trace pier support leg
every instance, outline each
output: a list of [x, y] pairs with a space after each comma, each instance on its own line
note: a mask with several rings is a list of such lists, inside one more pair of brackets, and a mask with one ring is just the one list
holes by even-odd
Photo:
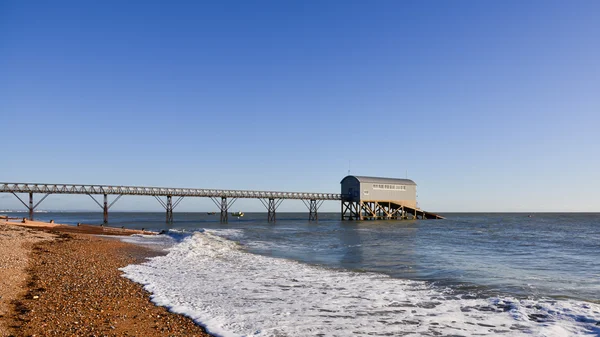
[[[312, 199], [307, 202], [304, 200], [302, 200], [304, 204], [308, 207], [309, 211], [309, 222], [313, 221], [318, 222], [318, 210], [324, 201], [323, 200], [319, 201], [315, 200], [316, 199]], [[343, 204], [342, 206], [342, 218], [343, 216]]]
[[275, 222], [276, 220], [276, 212], [275, 203], [274, 199], [270, 198], [268, 201], [268, 222]]
[[309, 221], [314, 221], [318, 222], [318, 209], [316, 200], [310, 200], [309, 203]]
[[167, 196], [166, 213], [166, 223], [171, 224], [173, 223], [173, 211], [172, 196], [168, 195], [170, 196]]
[[106, 224], [108, 223], [108, 198], [107, 194], [104, 194], [103, 197], [104, 197], [103, 208], [103, 223]]
[[353, 202], [349, 201], [343, 201], [341, 202], [342, 208], [342, 220], [353, 220]]
[[51, 194], [49, 193], [48, 193], [34, 205], [33, 191], [29, 193], [29, 204], [26, 204], [16, 193], [12, 192], [11, 192], [28, 210], [29, 220], [34, 220], [34, 211], [41, 202]]
[[103, 212], [103, 223], [105, 226], [108, 222], [108, 210], [120, 199], [122, 195], [118, 195], [113, 202], [109, 204], [108, 201], [108, 196], [107, 194], [103, 194], [103, 204], [100, 204], [96, 198], [90, 194], [87, 195], [93, 200], [94, 200], [99, 207], [102, 208]]
[[228, 205], [226, 196], [221, 198], [221, 203], [220, 222], [223, 223], [228, 223]]
[[33, 221], [34, 219], [34, 209], [33, 198], [33, 194], [31, 191], [29, 194], [29, 220]]
[[166, 223], [168, 224], [172, 224], [173, 222], [173, 211], [178, 205], [182, 200], [185, 197], [181, 196], [174, 202], [172, 200], [172, 196], [168, 194], [166, 203], [158, 196], [154, 196], [165, 209], [166, 211]]
[[364, 203], [361, 201], [360, 203], [356, 203], [356, 216], [357, 220], [364, 220]]
[[376, 208], [375, 203], [371, 202], [361, 202], [361, 220], [368, 219], [368, 220], [372, 220], [376, 219]]
[[220, 210], [220, 223], [228, 223], [228, 212], [231, 207], [237, 200], [237, 198], [233, 198], [230, 200], [227, 199], [227, 197], [221, 197], [221, 198], [220, 202], [216, 197], [210, 197], [210, 198]]
[[342, 220], [362, 220], [361, 209], [362, 204], [358, 202], [348, 201], [342, 201]]
[[272, 198], [268, 198], [270, 199], [259, 199], [267, 209], [268, 213], [268, 221], [269, 223], [274, 222], [276, 222], [276, 210], [283, 201], [283, 199], [276, 200]]

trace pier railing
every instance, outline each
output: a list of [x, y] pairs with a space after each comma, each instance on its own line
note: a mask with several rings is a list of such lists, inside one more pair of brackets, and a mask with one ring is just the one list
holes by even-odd
[[0, 183], [0, 192], [17, 193], [75, 194], [98, 195], [108, 194], [117, 195], [136, 195], [190, 197], [239, 198], [280, 199], [326, 200], [341, 200], [341, 194], [327, 193], [295, 192], [262, 191], [244, 190], [201, 189], [193, 188], [177, 188], [155, 187], [125, 186], [95, 185], [59, 184], [25, 183]]

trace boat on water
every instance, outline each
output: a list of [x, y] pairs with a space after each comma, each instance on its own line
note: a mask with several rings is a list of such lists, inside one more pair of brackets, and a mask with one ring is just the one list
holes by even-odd
[[243, 217], [244, 215], [244, 213], [240, 211], [241, 212], [232, 212], [231, 215], [234, 216], [239, 217]]
[[214, 215], [217, 213], [215, 212], [207, 212], [207, 215]]

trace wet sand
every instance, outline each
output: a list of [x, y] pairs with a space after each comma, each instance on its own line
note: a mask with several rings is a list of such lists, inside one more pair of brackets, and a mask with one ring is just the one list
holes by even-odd
[[[118, 269], [132, 263], [139, 263], [146, 258], [160, 253], [146, 248], [112, 239], [107, 239], [84, 233], [86, 228], [72, 229], [79, 227], [58, 225], [29, 224], [27, 228], [7, 224], [0, 220], [0, 281], [0, 297], [0, 336], [206, 336], [210, 336], [199, 326], [186, 317], [168, 312], [166, 308], [156, 306], [150, 302], [150, 294], [139, 285], [123, 277]], [[104, 230], [100, 233], [98, 228], [91, 228], [93, 234], [107, 234]]]
[[0, 224], [3, 224], [32, 229], [53, 230], [63, 232], [87, 234], [108, 235], [121, 235], [144, 234], [158, 234], [158, 233], [150, 231], [131, 229], [98, 225], [78, 224], [77, 226], [58, 224], [51, 222], [33, 221], [25, 219], [21, 220], [17, 220], [13, 219], [9, 220], [0, 219]]

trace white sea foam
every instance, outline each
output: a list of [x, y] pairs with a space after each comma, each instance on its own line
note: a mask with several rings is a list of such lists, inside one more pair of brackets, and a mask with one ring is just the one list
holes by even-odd
[[[196, 232], [203, 232], [203, 229], [198, 229], [193, 231], [189, 231], [176, 229], [172, 229], [163, 232], [159, 235], [135, 234], [128, 236], [117, 237], [124, 242], [131, 243], [148, 247], [153, 249], [162, 250], [170, 248]], [[110, 237], [114, 239], [114, 236]]]
[[166, 249], [174, 246], [178, 242], [176, 236], [160, 235], [153, 235], [133, 234], [135, 235], [119, 237], [120, 241], [141, 245], [155, 249]]
[[419, 282], [391, 278], [380, 274], [348, 272], [317, 267], [286, 260], [251, 254], [243, 251], [240, 246], [208, 230], [193, 234], [171, 248], [166, 256], [156, 257], [140, 265], [131, 265], [122, 269], [125, 277], [142, 284], [150, 292], [154, 303], [168, 307], [171, 311], [189, 316], [212, 333], [223, 336], [322, 336], [383, 335], [422, 336], [447, 335], [522, 336], [568, 336], [600, 333], [600, 306], [585, 302], [545, 300], [527, 301], [508, 298], [479, 299], [455, 296], [451, 292]]

